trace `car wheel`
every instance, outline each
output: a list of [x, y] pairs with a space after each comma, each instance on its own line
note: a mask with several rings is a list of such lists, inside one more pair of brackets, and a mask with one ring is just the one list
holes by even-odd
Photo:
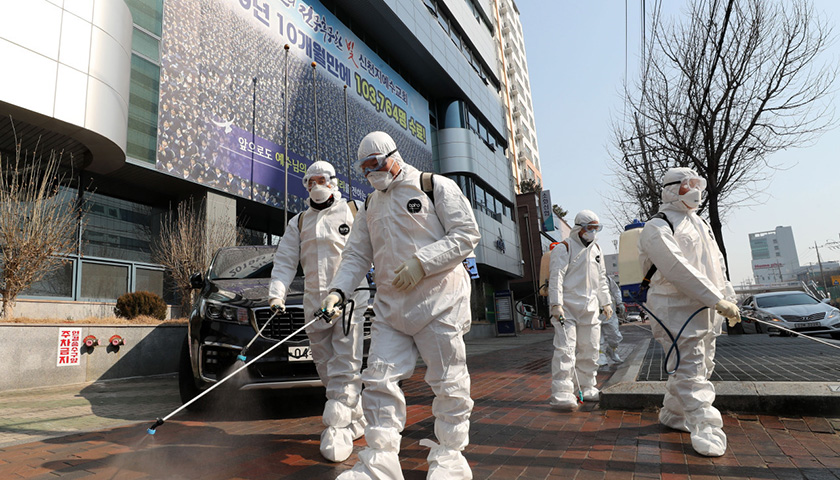
[[[182, 403], [187, 403], [193, 400], [200, 392], [195, 383], [190, 359], [189, 338], [187, 337], [183, 343], [179, 358], [179, 368], [178, 379], [180, 398]], [[195, 402], [186, 407], [188, 411], [198, 412], [206, 409], [206, 403], [203, 398]]]

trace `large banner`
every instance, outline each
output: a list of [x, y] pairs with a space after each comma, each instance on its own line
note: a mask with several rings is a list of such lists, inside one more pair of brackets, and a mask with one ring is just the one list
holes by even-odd
[[[373, 189], [352, 166], [361, 137], [378, 129], [392, 135], [404, 160], [422, 170], [432, 171], [432, 157], [428, 134], [428, 102], [317, 1], [287, 0], [169, 0], [164, 3], [157, 166], [160, 171], [284, 209], [286, 174], [288, 169], [289, 210], [302, 211], [307, 195], [301, 181], [306, 168], [315, 160], [327, 160], [335, 166], [345, 196], [351, 189], [355, 199], [363, 199]], [[288, 118], [288, 159], [284, 147], [284, 121]], [[288, 104], [288, 116], [284, 110], [284, 99]]]

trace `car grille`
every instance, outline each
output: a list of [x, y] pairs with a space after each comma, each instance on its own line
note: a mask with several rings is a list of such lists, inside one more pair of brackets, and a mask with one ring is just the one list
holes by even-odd
[[[262, 332], [262, 336], [270, 339], [279, 340], [283, 340], [292, 333], [305, 325], [304, 313], [302, 309], [289, 308], [284, 312], [278, 314]], [[257, 328], [261, 330], [272, 315], [270, 308], [258, 308], [253, 310], [255, 316]], [[305, 331], [301, 331], [289, 340], [293, 342], [308, 340]]]
[[825, 316], [825, 312], [821, 312], [806, 316], [790, 315], [782, 315], [783, 319], [790, 322], [809, 322], [822, 320]]

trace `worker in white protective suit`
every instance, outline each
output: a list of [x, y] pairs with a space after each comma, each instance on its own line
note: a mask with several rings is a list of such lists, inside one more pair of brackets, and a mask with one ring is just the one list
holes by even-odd
[[[675, 337], [692, 313], [703, 307], [710, 307], [696, 315], [687, 325], [677, 341], [680, 355], [679, 367], [667, 380], [664, 404], [659, 415], [660, 422], [672, 428], [689, 432], [693, 448], [700, 454], [708, 456], [722, 456], [727, 444], [720, 412], [712, 404], [715, 398], [715, 388], [709, 380], [714, 367], [715, 341], [721, 330], [723, 317], [729, 318], [731, 326], [740, 321], [739, 311], [734, 302], [734, 291], [726, 276], [724, 260], [708, 224], [697, 215], [696, 211], [702, 201], [706, 182], [689, 168], [672, 168], [663, 175], [660, 213], [645, 224], [639, 239], [640, 260], [646, 272], [653, 264], [658, 270], [650, 277], [650, 285], [646, 305]], [[666, 351], [671, 347], [671, 341], [659, 322], [651, 321], [654, 336]]]
[[623, 338], [619, 328], [619, 322], [617, 314], [620, 307], [623, 306], [622, 298], [620, 289], [614, 280], [608, 274], [606, 278], [611, 298], [615, 307], [611, 317], [606, 317], [603, 313], [599, 318], [601, 322], [600, 354], [598, 362], [599, 365], [606, 365], [611, 362], [621, 364], [622, 360], [618, 354], [617, 349]]
[[575, 394], [575, 386], [582, 392], [583, 401], [599, 401], [600, 393], [596, 386], [596, 378], [600, 339], [600, 325], [599, 314], [603, 308], [604, 316], [611, 317], [613, 312], [607, 283], [603, 256], [600, 248], [595, 241], [597, 233], [602, 227], [596, 214], [588, 210], [583, 210], [575, 216], [575, 224], [567, 238], [552, 250], [550, 264], [549, 287], [549, 300], [551, 320], [555, 330], [550, 404], [557, 409], [567, 410], [576, 408], [578, 403]]
[[[311, 321], [319, 308], [321, 299], [328, 294], [328, 284], [333, 279], [352, 228], [357, 207], [342, 199], [333, 166], [326, 161], [315, 161], [306, 171], [303, 182], [309, 193], [308, 208], [291, 219], [275, 253], [269, 293], [271, 309], [284, 311], [286, 294], [300, 263], [304, 274], [304, 313], [306, 322]], [[321, 433], [320, 450], [325, 459], [341, 463], [351, 455], [354, 440], [363, 434], [365, 422], [360, 402], [364, 315], [370, 295], [367, 289], [351, 293], [358, 287], [367, 288], [367, 282], [363, 280], [347, 289], [353, 296], [355, 307], [348, 335], [344, 334], [342, 322], [316, 322], [306, 328], [312, 355], [320, 378], [326, 389], [327, 400], [322, 419], [326, 429]]]
[[478, 244], [480, 233], [470, 204], [454, 181], [439, 175], [432, 177], [433, 190], [425, 189], [422, 182], [425, 175], [403, 161], [392, 138], [384, 132], [373, 132], [364, 137], [359, 147], [357, 166], [375, 189], [360, 212], [337, 274], [330, 286], [332, 292], [321, 305], [325, 312], [332, 312], [349, 289], [358, 283], [373, 261], [377, 288], [373, 308], [376, 315], [372, 328], [368, 365], [363, 374], [362, 404], [368, 424], [365, 433], [367, 447], [359, 453], [359, 460], [353, 468], [337, 477], [342, 480], [372, 479], [395, 480], [403, 478], [398, 456], [402, 432], [406, 422], [406, 401], [398, 382], [412, 376], [419, 353], [426, 366], [425, 379], [436, 395], [431, 408], [435, 418], [434, 432], [439, 444], [427, 439], [421, 440], [421, 445], [430, 447], [428, 480], [472, 479], [471, 469], [462, 453], [469, 441], [469, 419], [473, 404], [463, 336], [471, 327], [469, 274], [462, 264]]

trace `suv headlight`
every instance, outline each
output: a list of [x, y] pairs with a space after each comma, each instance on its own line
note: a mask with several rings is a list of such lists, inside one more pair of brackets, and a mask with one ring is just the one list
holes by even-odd
[[830, 319], [837, 317], [839, 314], [840, 316], [840, 310], [834, 309], [829, 312], [827, 318]]
[[205, 299], [202, 304], [202, 316], [210, 320], [224, 321], [246, 325], [249, 324], [248, 309], [229, 305], [211, 300]]

